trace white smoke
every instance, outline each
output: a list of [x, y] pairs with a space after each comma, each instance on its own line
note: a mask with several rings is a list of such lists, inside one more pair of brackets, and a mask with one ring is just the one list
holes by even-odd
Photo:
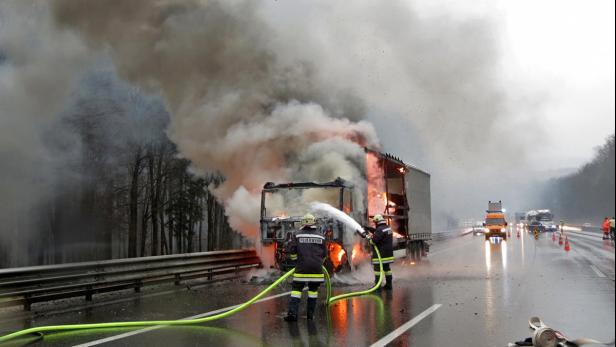
[[0, 247], [0, 251], [10, 254], [0, 254], [0, 264], [4, 255], [8, 259], [24, 259], [30, 239], [37, 236], [30, 232], [37, 229], [35, 214], [41, 203], [51, 192], [51, 184], [57, 176], [56, 168], [73, 155], [78, 143], [61, 129], [55, 129], [54, 136], [63, 137], [68, 146], [66, 152], [58, 156], [53, 156], [44, 139], [63, 108], [76, 81], [90, 61], [91, 53], [84, 43], [73, 31], [56, 31], [49, 13], [49, 5], [44, 2], [20, 1], [2, 1], [0, 5], [0, 164], [0, 197], [2, 204], [0, 211]]

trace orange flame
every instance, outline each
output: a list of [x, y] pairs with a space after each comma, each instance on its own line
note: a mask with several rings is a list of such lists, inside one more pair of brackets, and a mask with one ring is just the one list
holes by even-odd
[[335, 242], [330, 242], [328, 245], [329, 257], [335, 269], [339, 267], [345, 260], [345, 252], [341, 245]]
[[351, 260], [354, 261], [357, 257], [362, 255], [361, 245], [358, 243], [356, 243], [352, 249]]
[[378, 158], [375, 154], [368, 152], [366, 155], [366, 168], [367, 186], [368, 194], [367, 198], [368, 202], [368, 215], [371, 216], [384, 213], [387, 202], [383, 200], [383, 191], [385, 191], [384, 171]]
[[340, 249], [337, 254], [337, 258], [339, 263], [341, 263], [345, 252], [343, 251], [345, 250]]

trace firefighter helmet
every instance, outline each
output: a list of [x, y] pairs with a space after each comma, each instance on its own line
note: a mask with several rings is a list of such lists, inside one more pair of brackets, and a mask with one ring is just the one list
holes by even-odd
[[312, 226], [316, 224], [316, 219], [313, 214], [307, 213], [302, 218], [300, 222], [300, 225], [301, 227]]
[[373, 218], [373, 222], [377, 223], [377, 224], [385, 221], [384, 217], [382, 215], [378, 214], [376, 214]]

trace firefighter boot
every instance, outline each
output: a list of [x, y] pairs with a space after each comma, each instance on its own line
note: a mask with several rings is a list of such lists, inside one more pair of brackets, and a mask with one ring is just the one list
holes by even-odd
[[393, 282], [392, 275], [387, 275], [385, 276], [386, 280], [386, 283], [384, 287], [385, 290], [392, 290], [393, 286]]
[[317, 299], [315, 298], [308, 298], [307, 303], [307, 318], [308, 320], [312, 320], [314, 319], [314, 315], [317, 304]]
[[285, 321], [290, 322], [296, 322], [297, 320], [298, 311], [300, 302], [300, 298], [291, 297], [289, 301], [289, 307], [287, 315], [284, 318]]

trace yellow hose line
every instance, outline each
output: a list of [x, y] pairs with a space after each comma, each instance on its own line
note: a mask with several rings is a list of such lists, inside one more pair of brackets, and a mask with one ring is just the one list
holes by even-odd
[[[236, 307], [227, 311], [214, 315], [196, 319], [169, 320], [147, 321], [121, 322], [96, 323], [88, 324], [79, 324], [44, 326], [25, 329], [0, 337], [0, 343], [6, 342], [20, 337], [32, 334], [41, 334], [45, 332], [50, 332], [91, 329], [136, 327], [166, 325], [187, 325], [204, 323], [227, 317], [243, 310], [260, 299], [288, 278], [295, 272], [295, 268], [286, 273], [264, 290], [251, 299]], [[382, 283], [384, 275], [383, 265], [380, 253], [378, 249], [370, 239], [370, 243], [373, 245], [379, 259], [380, 271], [379, 279], [376, 285], [368, 290], [343, 294], [337, 296], [331, 297], [332, 292], [330, 275], [324, 267], [322, 268], [326, 279], [326, 288], [327, 292], [326, 299], [327, 304], [331, 304], [335, 301], [352, 297], [371, 293], [378, 289]]]
[[98, 323], [88, 324], [83, 324], [61, 325], [36, 327], [22, 330], [0, 337], [0, 343], [8, 341], [26, 335], [47, 332], [88, 329], [107, 328], [139, 327], [146, 326], [171, 325], [182, 325], [197, 324], [211, 321], [227, 317], [243, 310], [260, 299], [294, 273], [296, 269], [292, 269], [281, 277], [265, 289], [254, 297], [240, 305], [227, 311], [214, 315], [196, 319], [147, 321]]
[[[369, 294], [377, 290], [381, 285], [384, 277], [384, 273], [382, 259], [378, 248], [370, 239], [370, 244], [374, 247], [377, 257], [379, 261], [379, 278], [377, 282], [374, 286], [369, 289], [362, 291], [348, 293], [335, 296], [328, 299], [327, 303], [330, 304], [338, 300], [350, 298], [351, 297]], [[331, 285], [328, 280], [327, 285], [329, 286], [328, 291], [331, 291]]]

